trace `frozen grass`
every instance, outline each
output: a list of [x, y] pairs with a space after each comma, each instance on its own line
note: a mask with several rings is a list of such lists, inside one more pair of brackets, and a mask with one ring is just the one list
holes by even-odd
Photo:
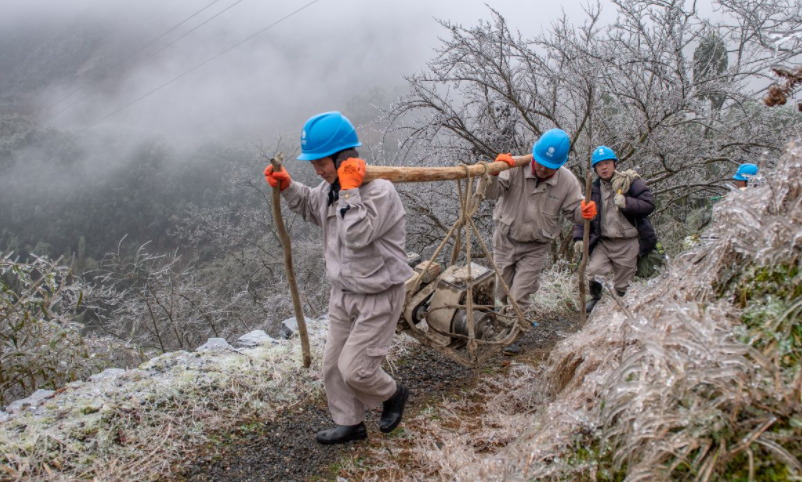
[[715, 208], [713, 225], [707, 234], [718, 239], [683, 254], [665, 275], [633, 290], [628, 298], [630, 317], [609, 301], [597, 309], [585, 329], [559, 344], [552, 352], [542, 381], [554, 399], [538, 415], [535, 431], [524, 435], [496, 458], [479, 461], [489, 478], [515, 480], [793, 480], [801, 474], [802, 425], [799, 318], [802, 305], [799, 275], [802, 223], [802, 150], [792, 144], [765, 186], [744, 192], [734, 191]]
[[237, 352], [203, 353], [171, 352], [153, 359], [116, 378], [92, 382], [68, 384], [43, 406], [0, 424], [0, 478], [16, 480], [151, 480], [161, 478], [187, 449], [203, 444], [214, 433], [253, 419], [268, 419], [279, 410], [321, 393], [322, 385], [319, 368], [325, 325], [312, 331], [314, 361], [311, 370], [301, 368], [300, 347], [296, 339], [294, 343], [270, 344]]
[[540, 322], [563, 318], [576, 315], [577, 311], [576, 304], [578, 296], [578, 290], [576, 274], [571, 272], [565, 263], [556, 263], [543, 272], [541, 279], [541, 287], [532, 297], [530, 306], [526, 314], [529, 320]]
[[[308, 370], [302, 368], [299, 338], [247, 349], [199, 353], [171, 352], [155, 358], [115, 378], [71, 383], [57, 391], [56, 395], [34, 411], [28, 411], [0, 424], [0, 480], [46, 480], [61, 481], [90, 479], [106, 481], [159, 480], [195, 448], [215, 440], [216, 436], [242, 424], [270, 420], [283, 409], [323, 395], [321, 362], [327, 326], [324, 320], [307, 320], [313, 357], [312, 367]], [[396, 337], [388, 359], [391, 365], [408, 350], [412, 341], [405, 337]]]

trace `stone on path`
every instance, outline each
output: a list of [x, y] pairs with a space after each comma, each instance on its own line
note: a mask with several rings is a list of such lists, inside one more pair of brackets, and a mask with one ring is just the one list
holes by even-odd
[[254, 330], [238, 338], [235, 344], [237, 347], [244, 348], [251, 348], [264, 345], [275, 341], [273, 338], [266, 334], [266, 332], [262, 330]]
[[208, 341], [196, 349], [196, 352], [217, 352], [222, 351], [233, 350], [233, 349], [224, 338], [211, 338], [207, 340]]
[[40, 405], [47, 399], [54, 395], [55, 391], [51, 390], [38, 389], [32, 394], [29, 397], [12, 402], [6, 409], [9, 414], [13, 414], [26, 409], [32, 410]]
[[96, 381], [108, 379], [113, 379], [118, 377], [126, 372], [126, 370], [117, 368], [109, 368], [100, 373], [90, 376], [89, 379], [91, 381]]
[[293, 337], [298, 330], [297, 318], [293, 317], [287, 319], [282, 322], [280, 330], [280, 335], [285, 339], [289, 339]]

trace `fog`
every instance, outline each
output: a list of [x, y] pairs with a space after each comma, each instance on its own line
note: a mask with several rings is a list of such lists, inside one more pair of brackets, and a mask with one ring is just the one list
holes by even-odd
[[[261, 2], [256, 0], [189, 0], [180, 2], [101, 0], [42, 1], [38, 0], [3, 1], [0, 22], [0, 39], [5, 46], [20, 45], [22, 51], [4, 53], [0, 82], [5, 98], [11, 90], [19, 107], [20, 96], [24, 97], [23, 110], [40, 114], [46, 125], [86, 134], [125, 129], [132, 136], [159, 134], [192, 139], [205, 138], [250, 139], [280, 132], [296, 132], [303, 120], [318, 112], [337, 109], [347, 112], [347, 101], [379, 88], [388, 99], [404, 89], [403, 76], [423, 69], [445, 31], [434, 19], [448, 20], [470, 26], [489, 16], [488, 5], [479, 0], [434, 2], [417, 0], [403, 2], [339, 0], [319, 0], [248, 41], [97, 124], [99, 120], [308, 4], [310, 0]], [[489, 3], [526, 36], [534, 36], [563, 13], [582, 16], [580, 1], [560, 7], [559, 2], [519, 2], [507, 0]], [[139, 49], [204, 7], [208, 8], [132, 57]], [[158, 53], [154, 53], [206, 20], [210, 21]]]
[[[448, 33], [436, 19], [471, 27], [491, 16], [490, 7], [500, 12], [525, 37], [534, 37], [564, 14], [583, 22], [584, 14], [579, 0], [562, 6], [557, 2], [525, 3], [511, 0], [495, 1], [489, 6], [479, 0], [421, 1], [296, 0], [285, 2], [250, 0], [136, 0], [0, 0], [0, 250], [71, 256], [85, 237], [87, 254], [98, 258], [113, 248], [124, 235], [131, 243], [152, 240], [159, 249], [176, 248], [178, 241], [169, 235], [189, 206], [213, 207], [225, 202], [242, 203], [250, 191], [228, 192], [233, 171], [243, 169], [260, 184], [264, 163], [253, 144], [262, 141], [271, 147], [280, 136], [288, 153], [298, 148], [298, 134], [305, 119], [322, 111], [341, 110], [356, 123], [370, 163], [377, 157], [368, 152], [381, 138], [369, 125], [379, 114], [378, 109], [406, 91], [404, 76], [424, 70]], [[314, 181], [314, 175], [304, 163], [290, 162], [287, 169], [298, 179]], [[612, 17], [612, 5], [604, 12]]]

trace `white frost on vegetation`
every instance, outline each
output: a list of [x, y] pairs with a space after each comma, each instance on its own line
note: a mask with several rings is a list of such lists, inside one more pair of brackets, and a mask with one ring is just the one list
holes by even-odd
[[734, 189], [715, 209], [713, 226], [706, 233], [712, 241], [680, 255], [669, 271], [645, 285], [639, 284], [627, 296], [630, 319], [612, 302], [599, 306], [584, 329], [557, 345], [550, 355], [541, 382], [532, 386], [547, 387], [554, 400], [539, 411], [533, 427], [506, 449], [477, 463], [483, 478], [494, 480], [567, 480], [596, 474], [593, 458], [577, 458], [577, 442], [599, 440], [602, 446], [586, 450], [609, 450], [614, 466], [626, 471], [626, 480], [668, 480], [679, 465], [688, 464], [703, 478], [722, 468], [716, 464], [741, 452], [754, 456], [749, 443], [727, 447], [718, 445], [712, 433], [748, 429], [756, 446], [769, 447], [773, 457], [798, 475], [799, 463], [761, 424], [767, 421], [736, 416], [756, 401], [769, 406], [776, 400], [799, 405], [799, 387], [784, 385], [772, 363], [763, 354], [733, 337], [733, 326], [740, 323], [740, 311], [726, 291], [728, 281], [747, 266], [773, 266], [778, 263], [799, 264], [802, 230], [802, 150], [793, 143], [763, 186], [742, 192]]
[[73, 480], [86, 478], [100, 480], [147, 480], [165, 474], [185, 449], [204, 443], [208, 435], [250, 419], [267, 420], [281, 408], [323, 393], [320, 365], [327, 323], [308, 319], [314, 364], [309, 370], [303, 369], [299, 338], [275, 344], [269, 336], [247, 336], [249, 341], [260, 340], [261, 344], [235, 351], [230, 349], [190, 352], [181, 351], [164, 353], [132, 370], [107, 370], [87, 382], [72, 382], [54, 392], [34, 394], [35, 403], [29, 398], [25, 409], [0, 416], [0, 477], [10, 477], [15, 480]]

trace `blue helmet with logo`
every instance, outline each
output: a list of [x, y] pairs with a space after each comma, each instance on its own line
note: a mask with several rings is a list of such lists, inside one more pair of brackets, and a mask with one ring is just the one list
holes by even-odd
[[754, 164], [749, 163], [745, 163], [740, 165], [737, 171], [733, 177], [733, 179], [740, 181], [748, 181], [748, 178], [744, 176], [756, 176], [758, 172], [758, 166]]
[[558, 169], [566, 163], [570, 149], [570, 139], [567, 133], [560, 129], [551, 129], [543, 133], [533, 147], [533, 156], [535, 161], [542, 166], [552, 169]]
[[604, 146], [598, 146], [594, 151], [592, 155], [591, 166], [594, 166], [598, 163], [605, 160], [614, 160], [617, 164], [618, 160], [616, 155], [613, 150], [608, 147]]
[[301, 155], [296, 159], [310, 161], [327, 157], [346, 149], [361, 146], [353, 124], [339, 112], [334, 111], [316, 115], [306, 121], [301, 134]]

